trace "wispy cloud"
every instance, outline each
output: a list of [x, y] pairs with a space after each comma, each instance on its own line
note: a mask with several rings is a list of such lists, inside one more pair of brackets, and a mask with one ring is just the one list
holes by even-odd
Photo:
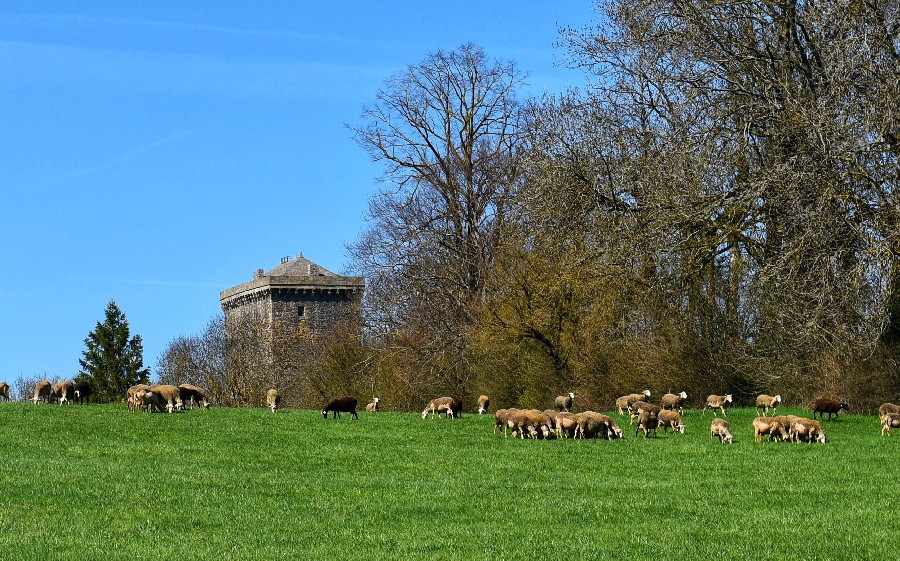
[[143, 154], [156, 148], [195, 134], [200, 130], [194, 129], [169, 136], [131, 150], [121, 156], [103, 163], [70, 172], [56, 178], [47, 183], [52, 184], [101, 171], [116, 165], [130, 161]]

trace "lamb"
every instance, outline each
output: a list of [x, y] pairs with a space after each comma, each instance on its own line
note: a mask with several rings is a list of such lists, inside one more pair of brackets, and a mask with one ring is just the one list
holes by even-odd
[[818, 399], [814, 401], [813, 412], [813, 418], [815, 419], [817, 413], [819, 414], [820, 418], [824, 420], [824, 413], [828, 413], [828, 420], [831, 420], [832, 415], [839, 416], [840, 409], [849, 412], [849, 405], [845, 402], [840, 402], [829, 399]]
[[753, 420], [754, 432], [754, 438], [757, 443], [762, 442], [763, 435], [769, 435], [770, 442], [779, 436], [784, 440], [788, 439], [788, 434], [781, 423], [773, 417], [759, 416]]
[[657, 413], [658, 425], [664, 428], [664, 433], [667, 433], [667, 428], [671, 427], [674, 432], [678, 432], [684, 435], [685, 427], [682, 417], [678, 412], [667, 410], [662, 410]]
[[140, 405], [135, 397], [137, 393], [143, 390], [149, 390], [151, 386], [144, 384], [138, 384], [128, 388], [127, 393], [127, 401], [129, 412], [134, 412], [139, 405]]
[[179, 387], [179, 396], [183, 403], [194, 403], [206, 409], [209, 409], [209, 404], [205, 396], [205, 393], [203, 389], [197, 386], [189, 384], [181, 384]]
[[658, 416], [658, 415], [662, 409], [658, 406], [642, 401], [637, 401], [632, 404], [630, 408], [630, 418], [629, 425], [631, 425], [634, 419], [638, 418], [641, 411], [646, 411]]
[[79, 382], [74, 385], [74, 393], [75, 397], [74, 401], [83, 404], [88, 403], [91, 392], [91, 387], [89, 383], [83, 382]]
[[53, 393], [58, 400], [60, 405], [62, 405], [67, 401], [71, 401], [74, 395], [74, 387], [72, 381], [61, 381], [53, 386]]
[[762, 394], [757, 397], [756, 404], [756, 409], [757, 415], [760, 415], [760, 408], [764, 409], [763, 415], [768, 416], [769, 408], [772, 408], [773, 415], [777, 411], [777, 407], [781, 400], [781, 396], [777, 395], [773, 397], [765, 394]]
[[366, 405], [365, 412], [373, 413], [379, 411], [379, 404], [380, 398], [374, 397], [372, 402]]
[[490, 402], [488, 395], [480, 395], [477, 401], [478, 406], [477, 410], [480, 415], [486, 412], [489, 406]]
[[881, 415], [881, 419], [882, 427], [881, 436], [884, 436], [885, 432], [890, 436], [890, 429], [900, 427], [900, 413], [892, 413], [888, 412]]
[[705, 417], [705, 412], [707, 408], [712, 408], [715, 416], [715, 410], [720, 408], [723, 417], [727, 416], [725, 410], [725, 403], [732, 403], [732, 395], [730, 394], [725, 396], [709, 395], [707, 401], [702, 413]]
[[792, 438], [795, 442], [800, 443], [802, 439], [806, 439], [807, 442], [811, 443], [815, 440], [821, 443], [826, 443], [826, 438], [821, 425], [818, 421], [797, 417], [795, 417], [791, 423], [791, 434]]
[[267, 391], [266, 398], [266, 406], [271, 409], [274, 414], [277, 410], [281, 401], [281, 397], [278, 393], [276, 389], [272, 388]]
[[333, 418], [339, 418], [341, 412], [346, 412], [351, 414], [351, 419], [358, 419], [357, 406], [357, 398], [350, 396], [342, 396], [330, 399], [322, 410], [323, 418], [327, 419], [329, 411], [333, 411]]
[[643, 431], [643, 435], [646, 440], [648, 434], [652, 431], [655, 437], [657, 437], [658, 418], [656, 414], [646, 410], [641, 410], [638, 417], [638, 425], [635, 432], [636, 437], [639, 431]]
[[673, 410], [677, 408], [680, 414], [684, 415], [683, 405], [687, 397], [687, 393], [683, 391], [678, 394], [666, 393], [661, 399], [660, 405], [662, 409]]
[[632, 408], [632, 404], [638, 401], [645, 401], [645, 398], [649, 398], [651, 394], [650, 390], [645, 390], [639, 394], [630, 394], [620, 397], [616, 401], [616, 406], [620, 415], [625, 415], [624, 410], [628, 410], [630, 414]]
[[554, 406], [557, 411], [561, 411], [570, 412], [572, 408], [575, 395], [573, 392], [569, 392], [567, 396], [560, 396], [556, 397]]
[[733, 437], [729, 430], [729, 423], [723, 419], [714, 418], [712, 422], [710, 430], [711, 438], [718, 437], [723, 445], [726, 440], [729, 444], [733, 444]]
[[40, 402], [48, 403], [52, 392], [51, 383], [47, 380], [41, 380], [35, 385], [33, 401], [36, 406]]
[[169, 414], [176, 410], [183, 410], [184, 406], [180, 396], [180, 392], [179, 388], [173, 385], [163, 384], [165, 385], [154, 385], [149, 387], [149, 390], [155, 393], [159, 396], [160, 402], [165, 404], [165, 408]]
[[10, 400], [9, 394], [10, 390], [10, 387], [8, 383], [4, 382], [0, 382], [0, 398], [4, 398], [8, 403]]

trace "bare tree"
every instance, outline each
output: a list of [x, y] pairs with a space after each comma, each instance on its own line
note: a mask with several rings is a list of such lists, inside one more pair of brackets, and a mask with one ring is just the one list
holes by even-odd
[[489, 59], [480, 48], [468, 43], [451, 52], [439, 51], [388, 79], [375, 104], [362, 109], [367, 125], [353, 128], [358, 143], [386, 168], [380, 180], [388, 185], [369, 201], [368, 228], [348, 249], [354, 261], [353, 266], [367, 277], [366, 307], [371, 329], [398, 346], [398, 352], [415, 351], [438, 378], [456, 372], [455, 386], [464, 385], [466, 366], [464, 333], [472, 321], [471, 306], [482, 298], [485, 270], [492, 261], [507, 213], [507, 206], [520, 181], [520, 110], [515, 94], [524, 77], [513, 62]]

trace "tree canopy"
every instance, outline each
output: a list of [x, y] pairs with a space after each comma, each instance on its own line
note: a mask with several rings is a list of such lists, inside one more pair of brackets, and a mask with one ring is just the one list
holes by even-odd
[[129, 386], [149, 382], [149, 368], [143, 367], [143, 349], [141, 336], [137, 334], [132, 337], [125, 314], [120, 310], [114, 300], [110, 300], [106, 308], [104, 321], [97, 324], [84, 341], [86, 348], [79, 362], [82, 369], [76, 377], [76, 381], [89, 383], [92, 387], [92, 398], [102, 402], [110, 402], [125, 398]]

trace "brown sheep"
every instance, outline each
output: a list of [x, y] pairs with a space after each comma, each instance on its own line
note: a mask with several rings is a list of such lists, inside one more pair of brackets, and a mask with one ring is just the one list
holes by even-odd
[[685, 428], [682, 417], [677, 411], [662, 410], [657, 413], [658, 425], [664, 428], [664, 433], [667, 433], [667, 428], [671, 427], [674, 432], [684, 434]]
[[53, 395], [55, 395], [58, 400], [60, 405], [66, 404], [66, 401], [71, 401], [74, 396], [74, 384], [70, 381], [61, 381], [53, 386]]
[[566, 412], [559, 412], [556, 417], [555, 420], [556, 431], [557, 437], [563, 437], [576, 436], [578, 424], [578, 419], [575, 414]]
[[814, 401], [813, 410], [813, 415], [815, 419], [817, 412], [820, 418], [824, 420], [824, 413], [828, 413], [828, 420], [831, 420], [832, 415], [839, 416], [839, 412], [842, 410], [849, 412], [849, 405], [845, 402], [840, 402], [829, 399], [818, 399]]
[[631, 404], [630, 411], [630, 418], [629, 425], [631, 425], [634, 419], [638, 418], [641, 411], [647, 411], [657, 416], [663, 408], [643, 401], [638, 401]]
[[758, 443], [762, 442], [762, 436], [769, 435], [769, 442], [780, 436], [782, 440], [788, 440], [788, 433], [780, 422], [773, 417], [759, 416], [754, 419], [753, 424], [755, 441]]
[[206, 398], [204, 390], [197, 386], [189, 384], [181, 384], [179, 387], [179, 396], [183, 404], [190, 404], [195, 403], [199, 406], [209, 410], [209, 403]]
[[332, 418], [339, 418], [341, 412], [346, 412], [351, 414], [351, 419], [358, 419], [357, 406], [357, 398], [350, 396], [341, 396], [330, 399], [322, 410], [323, 418], [328, 419], [328, 412], [333, 412]]
[[621, 430], [616, 433], [612, 426], [612, 419], [605, 415], [591, 411], [587, 411], [576, 415], [577, 422], [576, 437], [581, 439], [588, 438], [592, 438], [597, 436], [607, 439], [619, 438]]
[[889, 403], [883, 403], [879, 408], [879, 415], [882, 416], [888, 413], [895, 413], [900, 414], [900, 406], [887, 402]]
[[641, 394], [630, 394], [617, 398], [616, 404], [619, 414], [624, 416], [624, 411], [627, 410], [630, 414], [632, 410], [632, 404], [639, 401], [646, 401], [646, 398], [649, 398], [651, 394], [650, 390], [644, 390]]
[[477, 402], [478, 406], [477, 410], [479, 414], [483, 414], [488, 410], [490, 402], [488, 395], [480, 395]]
[[495, 412], [495, 424], [493, 433], [496, 434], [498, 429], [502, 426], [504, 437], [508, 436], [507, 435], [507, 422], [510, 415], [516, 411], [515, 409], [500, 409]]
[[150, 386], [150, 390], [158, 395], [161, 401], [165, 406], [167, 412], [171, 413], [176, 410], [183, 410], [184, 406], [180, 396], [180, 389], [176, 386], [167, 384]]
[[654, 437], [657, 437], [658, 418], [656, 414], [650, 411], [642, 409], [639, 414], [638, 419], [638, 425], [635, 432], [635, 437], [641, 430], [645, 439], [646, 439], [652, 430]]
[[716, 437], [720, 438], [720, 443], [724, 444], [726, 440], [729, 444], [733, 444], [733, 437], [729, 430], [729, 423], [723, 419], [714, 418], [711, 424], [710, 432], [711, 438]]
[[660, 404], [662, 409], [673, 410], [678, 409], [679, 413], [684, 415], [683, 406], [687, 398], [687, 393], [683, 391], [678, 394], [666, 393], [661, 399]]
[[763, 408], [762, 416], [768, 416], [769, 408], [772, 408], [773, 415], [777, 410], [778, 405], [782, 400], [780, 395], [772, 396], [762, 394], [757, 397], [756, 404], [756, 409], [757, 415], [760, 415], [760, 408]]
[[425, 419], [430, 413], [432, 417], [441, 413], [446, 413], [448, 417], [459, 417], [458, 412], [461, 411], [462, 405], [461, 399], [454, 397], [440, 397], [430, 401], [422, 413], [422, 418]]
[[791, 423], [791, 437], [795, 442], [800, 443], [802, 439], [810, 443], [816, 441], [822, 443], [826, 443], [826, 438], [821, 425], [818, 421], [799, 417], [795, 417]]
[[884, 436], [885, 432], [890, 436], [890, 428], [900, 428], [900, 413], [892, 413], [888, 412], [881, 415], [880, 420], [881, 418], [882, 427], [881, 436]]
[[267, 407], [270, 408], [274, 414], [277, 410], [281, 401], [281, 397], [276, 389], [272, 388], [267, 391], [266, 398]]
[[554, 405], [555, 409], [559, 411], [571, 412], [575, 395], [573, 392], [569, 392], [567, 396], [560, 396], [556, 397]]
[[725, 403], [732, 403], [732, 395], [730, 394], [724, 396], [712, 395], [708, 396], [706, 404], [703, 409], [702, 413], [705, 417], [705, 412], [707, 408], [713, 409], [714, 416], [716, 413], [715, 409], [720, 409], [723, 417], [727, 416], [725, 410]]
[[9, 395], [10, 391], [10, 387], [8, 383], [4, 382], [0, 382], [0, 398], [4, 398], [8, 402], [11, 400]]
[[40, 380], [35, 386], [33, 399], [32, 399], [35, 405], [41, 402], [48, 403], [52, 392], [51, 383], [47, 380]]

